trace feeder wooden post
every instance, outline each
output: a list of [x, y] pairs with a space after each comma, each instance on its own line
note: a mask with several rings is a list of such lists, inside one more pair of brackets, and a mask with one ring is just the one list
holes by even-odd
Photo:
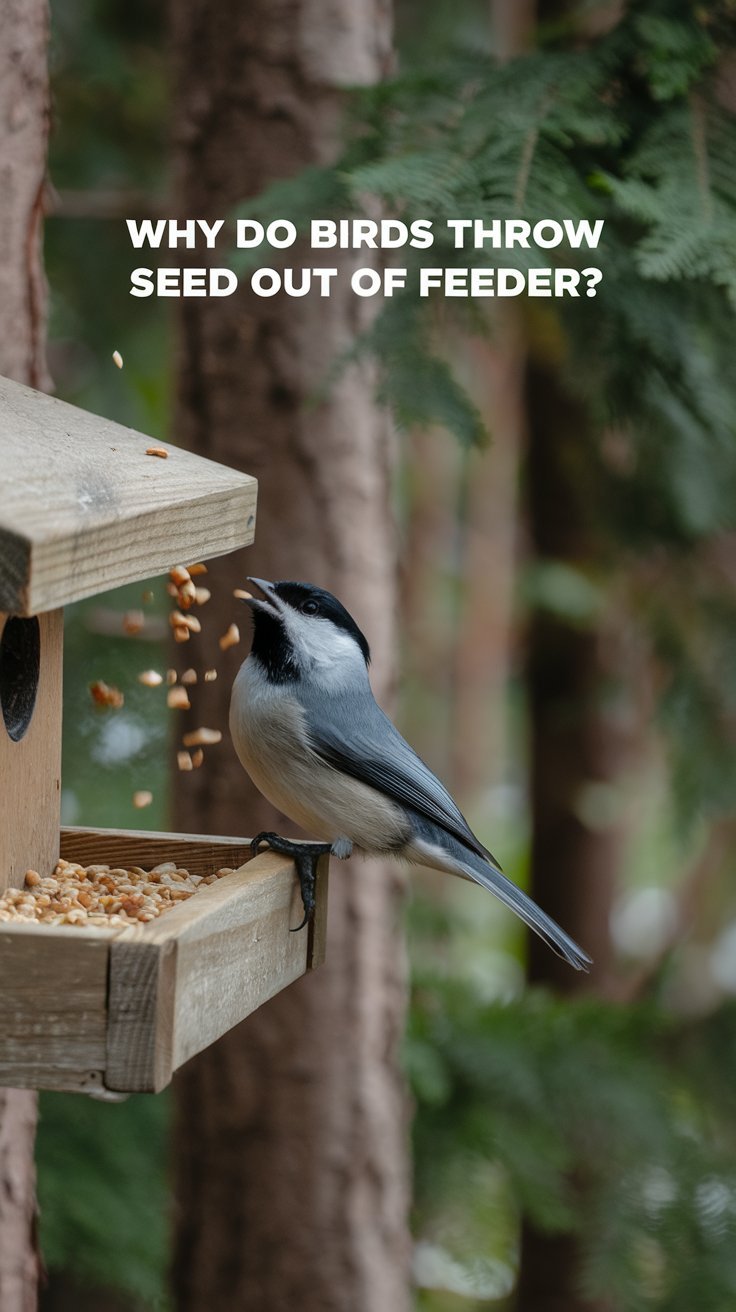
[[22, 681], [27, 673], [31, 683], [24, 689], [15, 687], [16, 696], [35, 700], [27, 731], [16, 740], [0, 719], [0, 779], [2, 783], [3, 820], [0, 824], [0, 891], [9, 886], [21, 887], [27, 869], [52, 869], [58, 855], [60, 819], [62, 663], [63, 610], [57, 609], [44, 614], [37, 620], [22, 620], [35, 633], [38, 624], [39, 656], [38, 682], [36, 686], [33, 672], [17, 668], [17, 663], [8, 649], [9, 643], [5, 638], [8, 615], [0, 614], [0, 711], [4, 713], [11, 679]]

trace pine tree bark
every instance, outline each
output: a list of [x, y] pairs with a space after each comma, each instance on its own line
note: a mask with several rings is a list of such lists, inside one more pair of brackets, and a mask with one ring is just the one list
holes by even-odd
[[[628, 659], [626, 631], [604, 623], [577, 624], [542, 608], [534, 613], [529, 631], [526, 676], [529, 717], [530, 780], [532, 823], [530, 894], [594, 957], [592, 974], [575, 973], [530, 934], [528, 980], [570, 997], [590, 991], [604, 996], [614, 990], [614, 966], [610, 919], [626, 834], [613, 813], [607, 820], [599, 804], [612, 796], [637, 734], [636, 713], [624, 691]], [[560, 562], [585, 569], [604, 565], [604, 550], [591, 509], [594, 498], [589, 457], [594, 441], [584, 408], [567, 394], [553, 365], [533, 357], [527, 369], [528, 461], [527, 511], [533, 559], [541, 564]], [[580, 1294], [578, 1245], [574, 1236], [546, 1234], [523, 1218], [516, 1312], [603, 1312], [603, 1305]], [[570, 14], [571, 0], [525, 0], [530, 25], [552, 23]], [[587, 40], [616, 21], [620, 6], [615, 2], [592, 15], [582, 14], [579, 30]]]
[[[599, 624], [580, 625], [548, 611], [538, 610], [530, 625], [527, 676], [530, 731], [532, 829], [531, 894], [595, 959], [590, 975], [574, 971], [530, 935], [529, 980], [570, 997], [587, 991], [606, 996], [615, 986], [610, 917], [626, 834], [614, 810], [607, 819], [605, 809], [636, 738], [635, 698], [624, 695], [627, 661], [625, 630]], [[585, 467], [593, 442], [583, 410], [565, 394], [553, 372], [533, 365], [529, 371], [528, 509], [534, 557], [538, 563], [564, 562], [574, 568], [601, 564], [602, 550], [591, 515], [591, 488]], [[527, 1220], [523, 1222], [517, 1310], [526, 1312], [602, 1312], [601, 1305], [579, 1296], [579, 1253], [574, 1237], [543, 1233]]]
[[[332, 864], [327, 966], [299, 982], [186, 1067], [176, 1082], [175, 1168], [177, 1209], [173, 1282], [178, 1312], [292, 1312], [401, 1312], [408, 1307], [408, 1178], [405, 1092], [396, 1061], [405, 1012], [404, 958], [398, 916], [402, 880], [395, 870], [356, 861]], [[395, 595], [395, 548], [390, 506], [392, 443], [386, 418], [374, 405], [372, 369], [354, 364], [320, 401], [312, 400], [335, 357], [353, 341], [369, 312], [347, 287], [354, 256], [330, 251], [329, 264], [340, 268], [340, 281], [329, 298], [261, 300], [242, 290], [228, 300], [181, 302], [175, 440], [259, 476], [259, 507], [255, 549], [212, 565], [202, 660], [220, 668], [220, 679], [203, 689], [197, 713], [224, 727], [231, 680], [244, 651], [221, 654], [216, 639], [233, 618], [248, 625], [229, 595], [246, 574], [310, 579], [340, 594], [370, 636], [375, 658], [374, 686], [381, 701], [391, 698]], [[222, 218], [234, 203], [272, 181], [332, 157], [339, 135], [344, 86], [378, 80], [390, 61], [390, 9], [382, 0], [256, 0], [248, 6], [229, 0], [213, 8], [200, 0], [186, 0], [171, 9], [175, 108], [175, 184], [180, 214]], [[287, 826], [251, 789], [226, 740], [201, 771], [179, 778], [174, 823], [189, 830], [243, 834]]]
[[[41, 230], [46, 169], [49, 110], [47, 59], [47, 8], [45, 0], [5, 0], [0, 27], [0, 373], [36, 387], [46, 386], [46, 299], [41, 248]], [[0, 1308], [5, 1312], [31, 1312], [36, 1307], [39, 1264], [37, 1247], [34, 1148], [36, 1121], [36, 1096], [33, 1091], [0, 1089]]]

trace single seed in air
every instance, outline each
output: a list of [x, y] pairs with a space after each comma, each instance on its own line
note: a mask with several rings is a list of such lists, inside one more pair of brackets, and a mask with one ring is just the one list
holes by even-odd
[[183, 735], [183, 745], [188, 748], [192, 747], [212, 745], [218, 744], [222, 739], [222, 735], [221, 731], [203, 727]]
[[161, 685], [163, 681], [162, 675], [158, 672], [154, 670], [148, 670], [141, 672], [138, 676], [138, 682], [147, 687], [155, 687]]
[[222, 635], [219, 640], [219, 647], [224, 651], [240, 642], [240, 633], [238, 627], [233, 622], [229, 627], [225, 634]]

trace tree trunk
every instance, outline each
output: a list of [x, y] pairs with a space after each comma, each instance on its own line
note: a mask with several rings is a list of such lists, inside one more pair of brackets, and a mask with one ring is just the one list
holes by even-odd
[[[46, 168], [49, 109], [47, 62], [47, 9], [45, 0], [5, 0], [0, 33], [0, 373], [36, 387], [45, 387], [46, 300], [41, 248], [41, 229]], [[30, 1091], [4, 1089], [0, 1091], [0, 1307], [3, 1312], [31, 1312], [36, 1306], [39, 1262], [36, 1240], [35, 1170], [33, 1156], [36, 1121], [36, 1094]]]
[[[575, 972], [531, 935], [529, 947], [529, 980], [570, 996], [590, 991], [606, 995], [613, 987], [613, 952], [609, 927], [613, 898], [626, 835], [614, 805], [615, 785], [635, 738], [636, 712], [622, 692], [628, 658], [625, 648], [625, 626], [575, 624], [558, 614], [538, 609], [530, 628], [527, 672], [530, 730], [532, 827], [531, 895], [594, 957], [591, 975]], [[580, 406], [566, 397], [553, 373], [533, 367], [529, 375], [528, 402], [529, 431], [528, 506], [534, 557], [539, 564], [562, 562], [574, 568], [600, 565], [600, 547], [589, 515], [590, 473], [584, 468], [594, 440]], [[544, 1234], [525, 1219], [522, 1229], [521, 1262], [517, 1309], [522, 1312], [589, 1312], [600, 1306], [578, 1296], [578, 1255], [574, 1237]]]
[[[185, 1068], [176, 1082], [175, 1148], [177, 1213], [173, 1283], [179, 1312], [291, 1312], [401, 1312], [408, 1307], [408, 1178], [405, 1092], [396, 1061], [405, 1013], [404, 954], [398, 920], [401, 880], [395, 869], [355, 861], [332, 864], [327, 966], [299, 982]], [[202, 688], [196, 715], [225, 726], [230, 685], [243, 651], [219, 652], [217, 637], [233, 619], [247, 623], [229, 593], [248, 574], [309, 579], [337, 591], [367, 631], [374, 649], [377, 695], [390, 697], [395, 599], [395, 546], [390, 508], [391, 440], [386, 418], [374, 407], [372, 369], [353, 365], [320, 401], [311, 400], [334, 358], [352, 342], [369, 312], [346, 284], [355, 257], [329, 252], [341, 278], [329, 299], [259, 299], [242, 289], [228, 300], [181, 302], [176, 440], [260, 477], [257, 547], [245, 557], [229, 558], [210, 567], [211, 600], [201, 641], [204, 662], [220, 666], [220, 679]], [[337, 0], [325, 7], [308, 0], [259, 0], [244, 7], [235, 0], [213, 7], [189, 0], [172, 8], [175, 91], [176, 187], [180, 214], [220, 218], [237, 200], [312, 163], [330, 160], [339, 138], [343, 86], [379, 79], [390, 59], [390, 14], [381, 0]], [[285, 824], [250, 788], [227, 740], [200, 771], [180, 778], [175, 810], [177, 826], [202, 831], [247, 834]]]

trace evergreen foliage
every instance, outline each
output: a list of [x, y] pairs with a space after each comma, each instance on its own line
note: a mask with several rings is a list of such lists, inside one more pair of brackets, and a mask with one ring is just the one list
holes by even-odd
[[[595, 1000], [559, 1002], [537, 993], [506, 1005], [484, 1005], [466, 984], [450, 979], [440, 983], [435, 975], [416, 977], [406, 1058], [419, 1108], [415, 1121], [418, 1225], [461, 1262], [480, 1249], [513, 1267], [516, 1261], [514, 1237], [496, 1223], [509, 1196], [545, 1231], [575, 1233], [582, 1253], [582, 1291], [605, 1306], [634, 1312], [726, 1312], [736, 1305], [736, 1176], [732, 1094], [736, 1071], [736, 1011], [728, 1006], [697, 1025], [672, 1019], [651, 1005], [621, 1008]], [[507, 1192], [495, 1181], [496, 1202], [478, 1163], [491, 1160], [498, 1166]]]
[[[255, 209], [263, 218], [289, 211], [296, 220], [337, 212], [365, 213], [365, 195], [379, 198], [388, 212], [404, 219], [430, 218], [436, 241], [427, 253], [401, 248], [399, 263], [410, 265], [408, 288], [385, 306], [356, 349], [370, 351], [381, 365], [381, 392], [401, 427], [435, 422], [466, 443], [484, 441], [484, 420], [442, 354], [449, 328], [493, 332], [492, 303], [417, 297], [416, 266], [548, 267], [551, 263], [604, 270], [594, 299], [527, 300], [524, 307], [530, 350], [556, 359], [564, 386], [579, 400], [586, 418], [578, 452], [581, 486], [597, 539], [598, 561], [589, 565], [610, 574], [625, 568], [633, 613], [644, 621], [663, 673], [662, 721], [673, 730], [670, 739], [682, 824], [727, 805], [736, 788], [736, 765], [723, 729], [736, 715], [735, 681], [723, 677], [724, 649], [733, 650], [736, 610], [701, 558], [709, 542], [736, 526], [736, 376], [731, 363], [736, 293], [736, 97], [727, 77], [736, 42], [736, 11], [730, 0], [630, 0], [619, 22], [601, 36], [582, 41], [577, 16], [551, 26], [542, 47], [502, 65], [476, 48], [436, 51], [420, 66], [410, 64], [392, 80], [352, 95], [352, 130], [335, 168], [314, 170], [260, 196]], [[605, 220], [598, 249], [455, 249], [446, 218]]]

